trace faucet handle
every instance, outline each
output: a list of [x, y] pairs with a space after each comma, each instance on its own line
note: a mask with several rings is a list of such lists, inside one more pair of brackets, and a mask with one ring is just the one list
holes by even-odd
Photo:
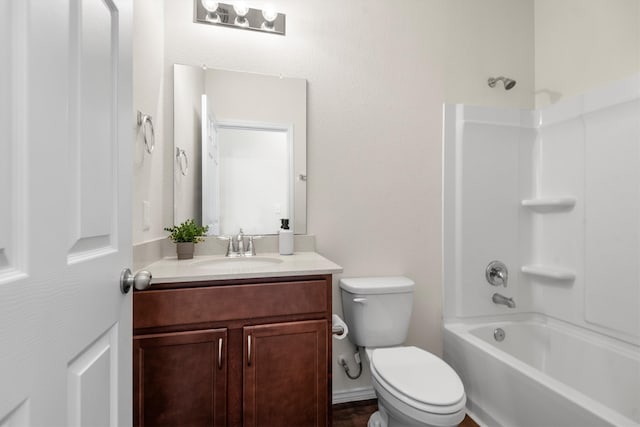
[[508, 280], [508, 271], [506, 265], [500, 261], [495, 260], [489, 263], [490, 264], [486, 267], [485, 274], [486, 279], [492, 286], [502, 286], [506, 287]]
[[226, 246], [227, 246], [226, 252], [225, 256], [229, 256], [233, 254], [234, 250], [233, 249], [233, 240], [234, 240], [232, 236], [216, 236], [217, 239], [222, 240], [227, 242]]
[[256, 254], [254, 244], [254, 238], [253, 236], [249, 236], [248, 239], [248, 244], [247, 248], [245, 252], [245, 256], [255, 256]]
[[227, 239], [226, 237], [227, 243], [227, 248], [225, 256], [229, 257], [230, 256], [234, 253], [234, 244], [233, 239], [230, 235]]
[[262, 238], [262, 236], [248, 236], [248, 244], [247, 248], [245, 252], [245, 256], [255, 256], [256, 254], [254, 242], [254, 240], [258, 240]]

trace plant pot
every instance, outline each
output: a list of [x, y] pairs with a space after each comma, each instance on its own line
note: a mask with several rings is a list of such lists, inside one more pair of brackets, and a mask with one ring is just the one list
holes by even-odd
[[177, 256], [178, 259], [193, 259], [195, 246], [194, 242], [176, 242]]

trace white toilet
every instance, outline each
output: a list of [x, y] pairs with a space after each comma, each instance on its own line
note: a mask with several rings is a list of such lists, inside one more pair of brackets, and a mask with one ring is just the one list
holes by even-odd
[[407, 335], [412, 307], [414, 282], [406, 277], [363, 277], [359, 278], [342, 278], [340, 282], [344, 319], [349, 329], [349, 337], [354, 344], [365, 349], [365, 359], [369, 362], [373, 384], [378, 400], [379, 411], [373, 414], [369, 420], [368, 427], [391, 427], [432, 426], [445, 427], [456, 426], [464, 419], [466, 399], [462, 382], [456, 373], [447, 363], [430, 353], [416, 347], [402, 346]]

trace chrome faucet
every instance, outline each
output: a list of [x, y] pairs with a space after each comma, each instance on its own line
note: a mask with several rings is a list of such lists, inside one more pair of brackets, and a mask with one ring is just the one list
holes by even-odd
[[514, 302], [513, 298], [509, 298], [502, 295], [498, 293], [494, 293], [492, 297], [492, 299], [493, 303], [505, 305], [510, 308], [515, 308], [516, 306], [515, 302]]
[[236, 247], [235, 245], [236, 252], [240, 254], [244, 254], [244, 234], [242, 228], [240, 228], [239, 232], [234, 238], [235, 243], [236, 241]]
[[[229, 257], [248, 256], [255, 256], [254, 236], [250, 236], [246, 237], [243, 231], [241, 227], [237, 235], [226, 238], [228, 239], [227, 251], [225, 256]], [[247, 243], [245, 246], [245, 236], [247, 239]]]

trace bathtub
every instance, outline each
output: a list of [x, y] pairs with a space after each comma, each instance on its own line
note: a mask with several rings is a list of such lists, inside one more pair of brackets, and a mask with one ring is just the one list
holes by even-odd
[[[640, 426], [640, 347], [616, 340], [549, 318], [537, 316], [495, 321], [446, 322], [444, 328], [444, 358], [459, 374], [464, 384], [467, 397], [467, 409], [479, 424], [489, 426], [520, 427], [567, 427]], [[504, 339], [499, 343], [494, 337], [494, 332], [498, 327], [504, 331]]]

